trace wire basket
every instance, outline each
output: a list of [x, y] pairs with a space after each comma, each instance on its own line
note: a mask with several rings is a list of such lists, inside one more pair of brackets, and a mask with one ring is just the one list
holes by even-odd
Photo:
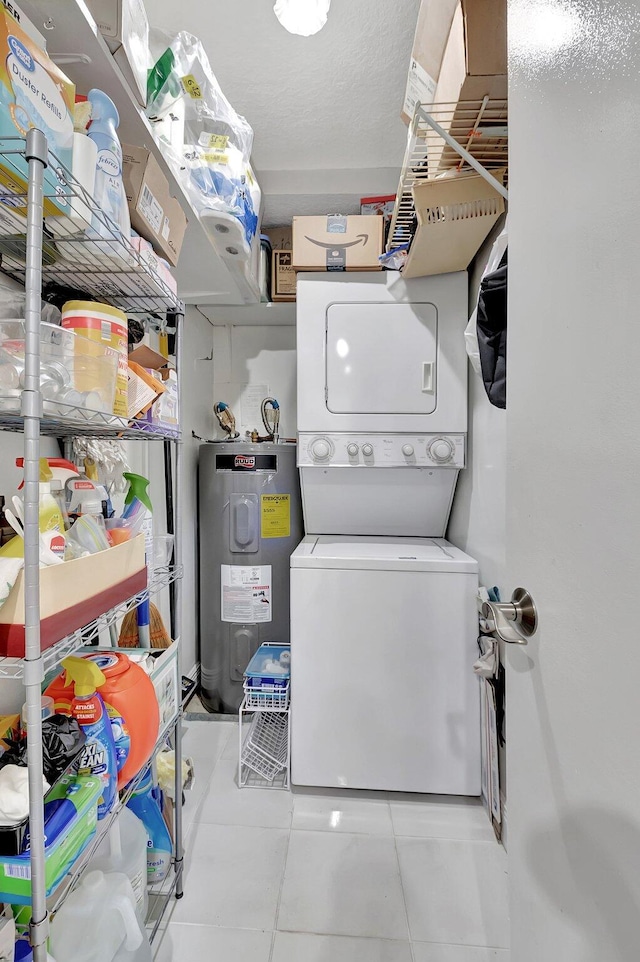
[[285, 687], [279, 687], [264, 685], [261, 687], [253, 687], [245, 681], [244, 687], [245, 697], [245, 708], [248, 710], [252, 709], [259, 710], [271, 710], [282, 711], [287, 709], [289, 704], [289, 681], [287, 681]]
[[254, 715], [250, 729], [243, 747], [240, 763], [271, 782], [281, 772], [288, 766], [288, 713], [263, 713]]

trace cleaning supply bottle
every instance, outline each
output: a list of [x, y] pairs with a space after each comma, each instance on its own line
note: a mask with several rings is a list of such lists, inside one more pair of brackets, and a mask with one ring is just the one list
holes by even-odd
[[125, 806], [123, 807], [105, 839], [101, 843], [95, 856], [89, 864], [88, 870], [101, 870], [106, 874], [114, 872], [125, 874], [129, 878], [136, 900], [136, 910], [139, 920], [144, 924], [147, 912], [148, 900], [147, 875], [147, 857], [148, 835], [143, 823], [133, 811]]
[[172, 841], [159, 804], [153, 794], [154, 788], [151, 766], [147, 771], [126, 805], [135, 813], [145, 826], [149, 839], [147, 853], [147, 869], [149, 885], [154, 885], [163, 881], [166, 877], [171, 867], [172, 853]]
[[[119, 114], [112, 100], [101, 90], [94, 88], [89, 91], [88, 98], [91, 105], [91, 121], [88, 131], [88, 136], [97, 146], [97, 156], [94, 198], [101, 211], [116, 225], [128, 244], [130, 235], [130, 220], [122, 172], [123, 165], [122, 150], [116, 130], [119, 124]], [[113, 235], [113, 227], [107, 227], [99, 217], [94, 215], [90, 231], [107, 239]]]
[[[133, 523], [139, 522], [139, 531], [145, 533], [145, 549], [146, 563], [148, 567], [153, 565], [153, 508], [148, 493], [149, 480], [137, 474], [126, 472], [122, 475], [129, 483], [129, 488], [126, 495], [122, 518]], [[147, 648], [151, 647], [150, 636], [150, 611], [149, 600], [145, 599], [137, 608], [137, 618], [139, 642], [140, 647]]]
[[97, 690], [107, 680], [96, 663], [76, 656], [70, 656], [63, 660], [62, 665], [66, 672], [67, 683], [74, 683], [75, 695], [70, 707], [70, 713], [79, 723], [87, 738], [80, 762], [79, 770], [100, 777], [105, 785], [98, 805], [98, 819], [104, 818], [110, 811], [117, 797], [117, 762], [114, 738], [110, 721], [102, 698]]
[[50, 946], [57, 959], [67, 962], [114, 962], [123, 949], [126, 953], [123, 958], [142, 961], [146, 956], [135, 954], [149, 942], [143, 933], [135, 911], [135, 900], [131, 885], [126, 875], [118, 873], [105, 874], [100, 871], [89, 871], [54, 916], [50, 930]]
[[40, 458], [39, 510], [39, 531], [44, 534], [47, 545], [56, 555], [63, 557], [65, 548], [65, 521], [57, 501], [51, 492], [51, 482], [54, 476], [46, 458]]

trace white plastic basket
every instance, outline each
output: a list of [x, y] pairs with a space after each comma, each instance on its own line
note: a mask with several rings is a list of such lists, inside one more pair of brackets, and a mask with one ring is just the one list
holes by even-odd
[[290, 685], [288, 680], [284, 688], [264, 685], [260, 688], [252, 687], [245, 682], [244, 686], [245, 698], [245, 705], [246, 709], [264, 710], [287, 710], [289, 703], [289, 691]]
[[269, 712], [256, 714], [252, 721], [251, 726], [243, 747], [240, 763], [250, 769], [270, 782], [288, 766], [288, 714], [282, 713]]

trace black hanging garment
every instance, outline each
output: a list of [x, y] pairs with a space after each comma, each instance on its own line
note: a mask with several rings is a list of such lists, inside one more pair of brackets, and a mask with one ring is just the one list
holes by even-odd
[[506, 409], [506, 360], [507, 338], [507, 250], [503, 256], [498, 269], [485, 276], [481, 282], [477, 314], [477, 333], [483, 382], [490, 402], [498, 408]]

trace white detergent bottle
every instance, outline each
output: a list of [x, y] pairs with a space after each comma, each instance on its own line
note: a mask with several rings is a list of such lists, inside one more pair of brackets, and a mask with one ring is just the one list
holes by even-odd
[[136, 911], [140, 922], [144, 925], [148, 906], [147, 867], [148, 834], [142, 822], [129, 807], [123, 806], [116, 820], [101, 843], [94, 857], [88, 865], [88, 871], [97, 870], [107, 873], [124, 873], [130, 880], [136, 901]]
[[114, 873], [107, 875], [99, 871], [91, 871], [85, 875], [81, 883], [69, 896], [51, 923], [50, 948], [56, 958], [65, 962], [114, 962], [121, 950], [126, 951], [125, 959], [137, 960], [136, 952], [148, 942], [143, 934], [135, 909], [135, 898], [129, 880], [124, 874]]
[[[101, 90], [95, 88], [89, 91], [88, 99], [91, 104], [91, 121], [88, 131], [88, 137], [96, 144], [97, 154], [94, 198], [99, 208], [119, 229], [125, 242], [129, 244], [130, 232], [130, 220], [125, 189], [123, 181], [123, 164], [122, 149], [116, 130], [119, 124], [119, 114], [112, 100]], [[113, 237], [113, 228], [94, 214], [90, 234], [108, 238]], [[108, 245], [104, 250], [110, 253]]]

